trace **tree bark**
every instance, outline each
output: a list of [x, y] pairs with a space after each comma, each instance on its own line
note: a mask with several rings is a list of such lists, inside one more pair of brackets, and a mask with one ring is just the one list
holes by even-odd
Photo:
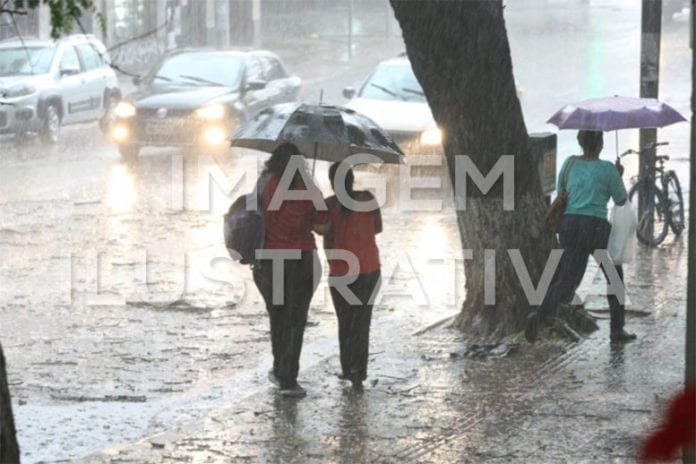
[[0, 463], [7, 464], [18, 464], [20, 461], [20, 455], [16, 435], [6, 372], [4, 355], [0, 345]]
[[[463, 249], [473, 252], [473, 259], [465, 260], [466, 296], [462, 310], [455, 323], [461, 329], [474, 335], [486, 337], [501, 337], [522, 330], [530, 305], [507, 251], [512, 249], [521, 251], [534, 286], [538, 282], [550, 251], [557, 243], [554, 235], [543, 229], [543, 220], [547, 207], [541, 190], [536, 163], [529, 149], [529, 140], [514, 80], [511, 57], [501, 0], [476, 1], [458, 0], [390, 0], [401, 27], [407, 51], [415, 74], [422, 86], [436, 121], [445, 135], [443, 145], [451, 179], [454, 186], [463, 173], [455, 171], [455, 155], [467, 155], [482, 174], [486, 175], [502, 155], [513, 155], [515, 163], [514, 211], [503, 210], [503, 183], [501, 178], [488, 193], [482, 194], [472, 182], [467, 182], [467, 192], [454, 192], [460, 205], [465, 200], [466, 209], [458, 208], [457, 217]], [[495, 250], [495, 303], [485, 301], [484, 276], [485, 250]]]

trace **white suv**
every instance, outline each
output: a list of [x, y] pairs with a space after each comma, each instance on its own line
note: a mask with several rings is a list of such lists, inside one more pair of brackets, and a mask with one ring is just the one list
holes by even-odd
[[351, 87], [344, 88], [343, 95], [350, 100], [346, 106], [367, 116], [387, 131], [406, 155], [442, 154], [442, 134], [435, 121], [423, 91], [413, 72], [409, 59], [403, 52], [398, 57], [382, 61], [365, 81], [357, 92]]
[[0, 42], [0, 134], [13, 134], [20, 140], [29, 132], [37, 132], [44, 143], [57, 143], [61, 125], [94, 121], [106, 122], [109, 111], [120, 99], [120, 92], [116, 75], [109, 65], [107, 52], [103, 44], [92, 35], [72, 35], [57, 41], [13, 38]]

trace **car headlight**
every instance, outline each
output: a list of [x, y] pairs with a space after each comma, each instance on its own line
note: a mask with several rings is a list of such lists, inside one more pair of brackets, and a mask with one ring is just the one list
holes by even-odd
[[130, 136], [130, 132], [127, 126], [121, 124], [117, 124], [119, 125], [114, 126], [111, 134], [113, 139], [117, 142], [122, 143], [126, 141]]
[[225, 142], [227, 139], [225, 131], [221, 128], [217, 127], [210, 127], [205, 131], [204, 136], [205, 141], [210, 145], [219, 145]]
[[113, 111], [116, 117], [120, 118], [125, 119], [133, 117], [136, 113], [136, 109], [134, 105], [128, 102], [122, 101], [115, 106]]
[[26, 96], [30, 95], [36, 92], [36, 87], [31, 85], [19, 85], [17, 86], [11, 87], [4, 92], [3, 96], [6, 98], [14, 98]]
[[196, 116], [204, 119], [213, 120], [222, 119], [225, 115], [225, 107], [221, 104], [215, 104], [200, 108], [195, 111]]
[[422, 133], [420, 137], [420, 145], [437, 145], [442, 143], [442, 133], [440, 129], [436, 127], [427, 130]]

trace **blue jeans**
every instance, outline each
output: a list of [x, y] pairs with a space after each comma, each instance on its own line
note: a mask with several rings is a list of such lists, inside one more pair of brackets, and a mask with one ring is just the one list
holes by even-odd
[[[570, 302], [585, 273], [589, 257], [596, 250], [606, 249], [611, 228], [610, 224], [605, 220], [597, 217], [582, 215], [564, 215], [559, 226], [559, 241], [564, 251], [555, 278], [538, 310], [540, 317], [547, 320], [557, 308], [561, 302]], [[621, 281], [621, 287], [619, 295], [609, 292], [607, 294], [611, 319], [610, 326], [613, 333], [623, 331], [625, 307], [621, 302], [625, 297], [624, 279], [622, 266], [616, 265], [615, 269]], [[606, 269], [600, 266], [605, 276], [609, 282]]]

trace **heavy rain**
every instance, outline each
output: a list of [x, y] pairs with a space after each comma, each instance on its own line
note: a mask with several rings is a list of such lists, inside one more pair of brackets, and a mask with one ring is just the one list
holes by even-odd
[[[0, 360], [0, 462], [45, 463], [486, 463], [635, 462], [646, 456], [676, 394], [687, 391], [694, 380], [693, 312], [696, 252], [690, 218], [693, 2], [681, 0], [526, 0], [522, 1], [318, 0], [92, 0], [72, 14], [48, 3], [0, 1]], [[232, 202], [258, 189], [262, 214], [235, 218], [261, 217], [264, 233], [249, 266], [241, 249], [231, 248]], [[371, 294], [370, 302], [345, 303], [332, 280], [348, 273], [328, 252], [340, 239], [358, 249], [355, 265], [370, 266], [349, 289]], [[634, 219], [616, 254], [610, 238], [585, 246], [581, 215], [617, 233], [621, 207]], [[544, 229], [544, 215], [564, 181], [571, 186], [559, 230]], [[691, 432], [660, 459], [693, 462], [694, 417], [682, 417]], [[608, 299], [601, 257], [606, 256], [610, 284], [622, 262], [625, 306]], [[287, 176], [286, 194], [317, 193], [272, 210], [265, 195], [280, 191]], [[353, 168], [356, 189], [332, 178], [347, 174], [336, 162], [362, 155]], [[291, 148], [298, 156], [273, 175], [274, 157]], [[380, 206], [363, 212], [342, 206], [338, 185], [350, 201]], [[584, 263], [561, 258], [607, 248], [610, 252]], [[580, 190], [600, 202], [598, 218], [578, 196]], [[263, 257], [268, 250], [297, 252], [284, 262]], [[292, 303], [265, 303], [280, 286]], [[605, 174], [570, 175], [599, 164]]]

